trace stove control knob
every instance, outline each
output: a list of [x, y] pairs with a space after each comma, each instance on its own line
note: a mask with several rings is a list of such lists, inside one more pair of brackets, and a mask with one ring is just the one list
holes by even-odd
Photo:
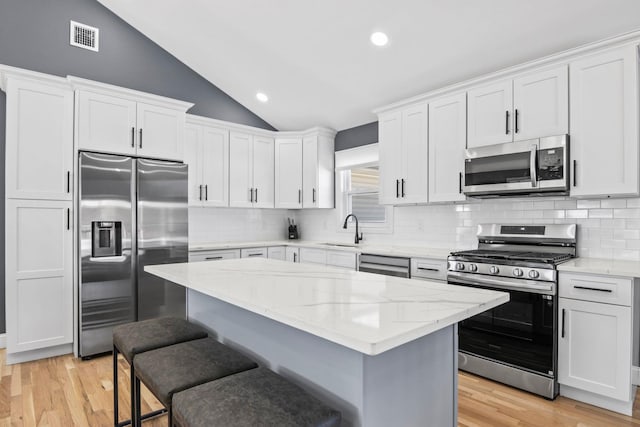
[[465, 269], [465, 267], [463, 263], [458, 262], [455, 267], [457, 271], [458, 270], [461, 271]]
[[476, 272], [478, 269], [477, 265], [475, 264], [470, 264], [469, 266], [469, 270], [472, 272]]
[[491, 274], [498, 274], [500, 270], [499, 269], [497, 266], [491, 266], [489, 271], [490, 271]]
[[523, 275], [523, 271], [519, 268], [515, 268], [513, 271], [513, 275], [516, 277], [522, 277]]
[[533, 279], [537, 279], [539, 276], [539, 272], [535, 270], [530, 270], [528, 276]]

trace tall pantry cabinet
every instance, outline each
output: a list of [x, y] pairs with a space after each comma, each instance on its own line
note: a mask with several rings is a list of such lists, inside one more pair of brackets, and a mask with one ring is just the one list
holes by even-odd
[[73, 134], [74, 94], [65, 79], [5, 68], [2, 72], [2, 90], [6, 92], [6, 217], [5, 221], [6, 233], [5, 251], [6, 261], [5, 287], [6, 291], [7, 364], [72, 352], [73, 338], [73, 234], [72, 211], [73, 175]]

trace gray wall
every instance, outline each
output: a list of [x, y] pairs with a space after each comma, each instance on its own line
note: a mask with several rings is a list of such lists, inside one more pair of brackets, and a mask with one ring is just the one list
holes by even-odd
[[[268, 129], [274, 128], [176, 59], [94, 0], [0, 0], [0, 64], [8, 65], [61, 76], [72, 75], [191, 102], [196, 104], [189, 112], [195, 114]], [[0, 333], [5, 332], [4, 273], [4, 208], [5, 96], [0, 91], [0, 143], [1, 147], [0, 180], [0, 279]], [[96, 53], [69, 46], [69, 20], [80, 22], [100, 29], [100, 52]]]
[[340, 131], [336, 134], [335, 141], [335, 150], [338, 151], [347, 149], [378, 142], [378, 122], [373, 122], [371, 123]]

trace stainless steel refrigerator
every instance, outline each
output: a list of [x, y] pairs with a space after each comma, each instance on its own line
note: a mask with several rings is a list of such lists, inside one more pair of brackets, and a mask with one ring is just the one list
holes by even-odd
[[118, 324], [168, 315], [186, 317], [186, 294], [184, 288], [144, 272], [144, 265], [186, 262], [188, 257], [187, 165], [181, 163], [84, 152], [79, 157], [79, 244], [80, 249], [79, 276], [80, 287], [79, 328], [79, 353], [82, 358], [112, 350], [112, 328]]

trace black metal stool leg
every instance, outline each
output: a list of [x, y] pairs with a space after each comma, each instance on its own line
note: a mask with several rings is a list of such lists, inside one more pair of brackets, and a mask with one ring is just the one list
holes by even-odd
[[140, 381], [134, 374], [135, 382], [135, 405], [136, 409], [135, 414], [135, 422], [134, 426], [137, 427], [141, 427], [142, 418], [141, 417], [141, 411], [140, 388]]
[[119, 401], [118, 392], [118, 367], [117, 358], [118, 350], [114, 345], [113, 350], [113, 372], [114, 406], [114, 427], [119, 427], [119, 410], [118, 405]]
[[135, 423], [137, 411], [136, 386], [136, 379], [133, 364], [130, 364], [130, 380], [131, 384], [130, 385], [131, 413], [131, 417], [130, 421], [132, 426], [136, 427], [139, 425]]

